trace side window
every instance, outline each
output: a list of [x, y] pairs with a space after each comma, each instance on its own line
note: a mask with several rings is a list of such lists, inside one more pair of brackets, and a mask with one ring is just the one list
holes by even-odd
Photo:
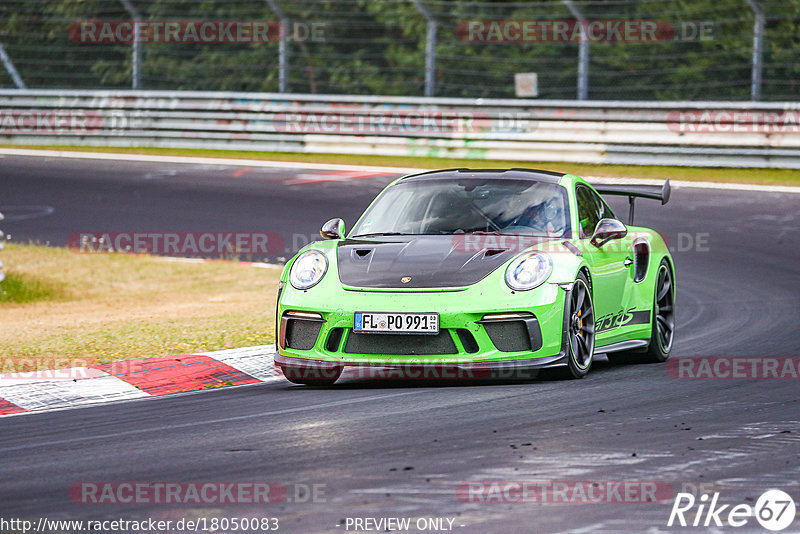
[[593, 193], [592, 193], [598, 200], [600, 204], [602, 209], [601, 218], [608, 218], [617, 219], [616, 215], [613, 212], [610, 208], [605, 202], [602, 198]]
[[581, 237], [587, 237], [592, 235], [598, 222], [603, 216], [606, 209], [605, 205], [599, 197], [590, 189], [579, 184], [576, 188], [576, 194], [578, 215]]

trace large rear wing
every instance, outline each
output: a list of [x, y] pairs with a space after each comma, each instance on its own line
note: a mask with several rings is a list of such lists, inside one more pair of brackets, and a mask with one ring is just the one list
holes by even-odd
[[629, 219], [628, 224], [632, 226], [634, 217], [634, 202], [636, 197], [660, 200], [662, 205], [666, 204], [669, 201], [671, 190], [668, 177], [662, 186], [640, 185], [615, 184], [601, 185], [594, 185], [595, 189], [602, 194], [628, 196], [629, 200]]

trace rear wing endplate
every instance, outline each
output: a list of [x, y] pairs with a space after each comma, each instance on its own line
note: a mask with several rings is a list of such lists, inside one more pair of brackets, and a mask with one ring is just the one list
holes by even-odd
[[668, 177], [662, 186], [640, 185], [615, 184], [601, 185], [594, 185], [595, 190], [602, 194], [628, 196], [629, 200], [629, 219], [628, 224], [632, 226], [634, 217], [634, 202], [636, 197], [660, 200], [662, 205], [666, 204], [670, 198], [671, 189]]

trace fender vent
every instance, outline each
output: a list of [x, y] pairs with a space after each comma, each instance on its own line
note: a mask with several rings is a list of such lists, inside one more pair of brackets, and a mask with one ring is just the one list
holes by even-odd
[[644, 241], [641, 241], [634, 244], [634, 282], [638, 283], [645, 279], [647, 274], [650, 252], [648, 243]]

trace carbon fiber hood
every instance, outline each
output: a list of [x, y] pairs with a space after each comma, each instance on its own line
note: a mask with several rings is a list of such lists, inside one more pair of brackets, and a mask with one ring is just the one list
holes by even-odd
[[[466, 247], [452, 236], [408, 236], [374, 239], [348, 239], [340, 242], [337, 251], [339, 278], [343, 285], [368, 288], [400, 288], [405, 289], [426, 288], [462, 287], [477, 283], [518, 253], [517, 248], [484, 247], [478, 246]], [[410, 277], [406, 283], [400, 281]]]

